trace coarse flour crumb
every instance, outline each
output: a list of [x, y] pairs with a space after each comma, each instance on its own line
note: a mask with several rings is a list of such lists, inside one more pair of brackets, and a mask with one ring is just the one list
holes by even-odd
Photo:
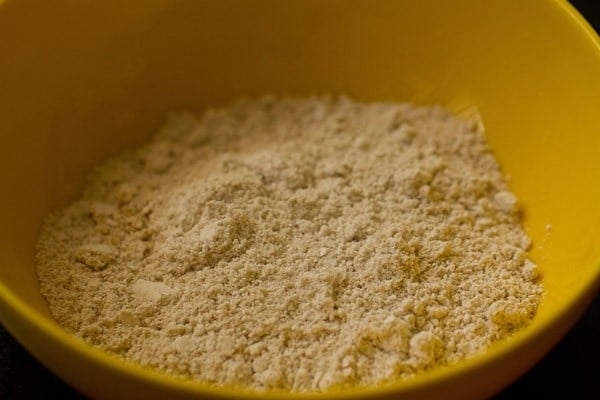
[[173, 115], [148, 144], [104, 162], [91, 173], [79, 199], [46, 217], [35, 251], [41, 289], [56, 320], [71, 333], [124, 358], [171, 373], [222, 384], [239, 384], [258, 389], [320, 390], [339, 385], [371, 384], [403, 377], [473, 356], [527, 324], [534, 315], [542, 293], [536, 265], [526, 256], [530, 241], [522, 228], [518, 205], [478, 127], [454, 117], [438, 107], [416, 107], [406, 104], [356, 102], [344, 97], [278, 98], [268, 96], [255, 100], [240, 100], [225, 108], [208, 110], [199, 118], [189, 114]]

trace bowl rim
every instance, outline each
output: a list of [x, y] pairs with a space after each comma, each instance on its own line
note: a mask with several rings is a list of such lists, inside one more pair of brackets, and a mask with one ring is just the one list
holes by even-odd
[[[578, 295], [562, 305], [552, 317], [533, 328], [529, 326], [508, 340], [497, 343], [484, 352], [455, 364], [451, 367], [440, 367], [420, 373], [410, 378], [392, 381], [383, 385], [357, 386], [335, 388], [324, 391], [294, 392], [287, 390], [276, 390], [256, 391], [242, 386], [220, 385], [169, 375], [140, 365], [98, 348], [69, 333], [53, 321], [18, 297], [4, 282], [0, 281], [0, 301], [23, 320], [28, 321], [33, 327], [61, 345], [71, 349], [98, 367], [109, 369], [128, 376], [134, 380], [165, 389], [181, 392], [190, 395], [206, 395], [223, 398], [264, 399], [280, 398], [284, 393], [287, 398], [298, 399], [347, 399], [368, 396], [379, 396], [404, 393], [427, 386], [434, 382], [439, 384], [473, 372], [477, 369], [490, 365], [518, 350], [526, 343], [541, 335], [547, 329], [564, 317], [566, 312], [579, 303], [584, 302], [600, 288], [600, 262], [596, 272]], [[600, 37], [585, 18], [566, 0], [548, 0], [546, 5], [558, 7], [567, 19], [576, 25], [591, 47], [596, 49], [597, 55], [600, 59]], [[11, 331], [10, 326], [6, 326], [7, 330]]]

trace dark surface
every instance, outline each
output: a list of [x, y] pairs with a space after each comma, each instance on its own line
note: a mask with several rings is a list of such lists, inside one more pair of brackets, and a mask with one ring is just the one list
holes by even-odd
[[[600, 297], [599, 295], [579, 322], [558, 346], [522, 378], [498, 395], [493, 399], [502, 400], [524, 397], [542, 398], [564, 392], [570, 388], [574, 389], [578, 399], [597, 398], [600, 388]], [[82, 399], [82, 397], [50, 373], [30, 356], [0, 325], [0, 399]], [[572, 2], [596, 29], [600, 31], [600, 0], [573, 0]]]

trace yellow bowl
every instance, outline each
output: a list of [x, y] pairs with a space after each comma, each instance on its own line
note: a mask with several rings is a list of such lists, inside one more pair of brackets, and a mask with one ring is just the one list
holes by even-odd
[[[526, 329], [477, 358], [407, 380], [372, 388], [334, 391], [312, 396], [331, 400], [344, 397], [463, 398], [489, 396], [527, 369], [555, 344], [576, 319], [598, 289], [600, 277], [600, 43], [590, 27], [564, 0], [526, 2], [518, 0], [334, 1], [244, 1], [143, 0], [82, 2], [74, 0], [7, 1], [0, 6], [0, 180], [4, 188], [0, 203], [0, 315], [8, 330], [46, 366], [84, 393], [97, 398], [179, 399], [218, 396], [257, 398], [257, 394], [234, 387], [223, 388], [168, 377], [119, 360], [70, 336], [52, 320], [40, 294], [31, 253], [42, 216], [74, 195], [90, 165], [122, 149], [142, 142], [158, 125], [167, 112], [225, 103], [240, 94], [254, 95], [269, 91], [299, 95], [323, 91], [344, 92], [362, 100], [393, 100], [443, 104], [459, 113], [477, 107], [485, 123], [489, 140], [525, 209], [527, 228], [534, 241], [532, 256], [542, 267], [545, 296], [535, 321]], [[268, 399], [286, 393], [270, 393]]]

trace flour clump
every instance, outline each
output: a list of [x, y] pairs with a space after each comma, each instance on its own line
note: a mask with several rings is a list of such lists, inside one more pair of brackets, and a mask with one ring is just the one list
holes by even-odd
[[530, 241], [522, 227], [517, 198], [510, 192], [481, 131], [474, 124], [460, 120], [438, 107], [417, 107], [407, 104], [357, 102], [344, 97], [280, 98], [266, 96], [255, 100], [239, 100], [224, 108], [206, 110], [199, 118], [189, 114], [173, 115], [149, 143], [107, 161], [92, 171], [79, 199], [46, 217], [36, 248], [36, 260], [41, 289], [55, 319], [67, 330], [89, 342], [125, 358], [166, 372], [215, 383], [243, 385], [256, 389], [285, 388], [296, 391], [322, 390], [334, 386], [371, 384], [405, 377], [472, 356], [530, 323], [542, 294], [537, 265], [527, 257]]

